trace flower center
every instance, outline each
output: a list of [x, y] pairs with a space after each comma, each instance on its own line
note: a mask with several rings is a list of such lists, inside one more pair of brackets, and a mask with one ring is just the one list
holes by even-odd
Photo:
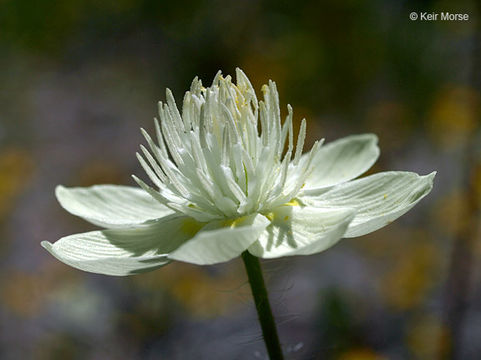
[[230, 75], [224, 78], [219, 71], [210, 88], [204, 88], [200, 80], [194, 78], [190, 90], [185, 94], [181, 114], [171, 92], [167, 89], [167, 104], [159, 103], [160, 122], [155, 118], [157, 143], [141, 128], [151, 151], [140, 145], [144, 156], [137, 155], [142, 166], [157, 189], [152, 188], [134, 176], [138, 184], [164, 205], [201, 221], [226, 218], [231, 219], [257, 212], [266, 212], [293, 199], [298, 193], [310, 171], [312, 158], [321, 146], [317, 141], [308, 155], [301, 156], [306, 132], [306, 121], [302, 121], [294, 152], [292, 109], [289, 105], [285, 122], [281, 124], [278, 94], [275, 83], [271, 81], [262, 88], [264, 100], [258, 101], [250, 81], [240, 69], [236, 69], [237, 84], [233, 84]]

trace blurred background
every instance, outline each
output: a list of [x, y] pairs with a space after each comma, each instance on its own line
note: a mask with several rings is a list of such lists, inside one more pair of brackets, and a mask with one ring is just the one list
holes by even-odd
[[[481, 247], [479, 209], [481, 194], [481, 138], [479, 133], [481, 89], [480, 14], [474, 1], [327, 1], [192, 1], [116, 0], [58, 1], [2, 0], [0, 8], [0, 359], [267, 359], [243, 265], [239, 259], [221, 265], [201, 267], [177, 262], [149, 274], [120, 278], [83, 273], [57, 261], [39, 246], [42, 240], [54, 241], [66, 235], [95, 228], [62, 210], [54, 196], [55, 185], [82, 186], [105, 183], [134, 185], [131, 174], [144, 175], [134, 155], [143, 140], [138, 128], [152, 129], [157, 100], [165, 100], [165, 87], [171, 88], [179, 102], [196, 74], [208, 84], [219, 69], [230, 75], [238, 65], [247, 73], [257, 90], [269, 79], [277, 81], [284, 113], [288, 102], [294, 107], [295, 122], [308, 119], [308, 146], [323, 136], [327, 142], [353, 133], [374, 132], [380, 137], [381, 157], [370, 173], [387, 170], [407, 170], [425, 174], [438, 170], [433, 192], [410, 212], [388, 227], [361, 238], [347, 239], [322, 254], [263, 262], [273, 307], [287, 359], [377, 360], [382, 359], [480, 359], [481, 350]], [[468, 13], [469, 21], [410, 21], [411, 11]]]

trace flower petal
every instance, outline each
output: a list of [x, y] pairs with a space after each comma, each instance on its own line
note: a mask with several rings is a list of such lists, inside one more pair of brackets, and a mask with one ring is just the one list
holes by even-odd
[[169, 255], [170, 259], [187, 262], [200, 265], [212, 264], [227, 261], [239, 255], [253, 243], [265, 229], [269, 224], [269, 220], [261, 214], [255, 214], [238, 219], [235, 221], [215, 221], [208, 224], [191, 239], [185, 243]]
[[271, 219], [271, 223], [256, 242], [249, 247], [249, 252], [256, 256], [266, 258], [272, 258], [293, 255], [306, 255], [320, 252], [332, 246], [343, 237], [346, 230], [354, 215], [354, 209], [325, 209], [307, 206], [292, 206], [284, 205], [277, 208], [271, 213], [266, 216]]
[[72, 214], [80, 217], [96, 225], [108, 228], [112, 228], [129, 227], [145, 223], [166, 216], [174, 212], [158, 202], [142, 189], [128, 186], [108, 185], [97, 185], [92, 187], [80, 188], [68, 188], [61, 186], [57, 186], [56, 191], [56, 196], [62, 207]]
[[435, 172], [425, 176], [420, 176], [416, 173], [406, 172], [383, 172], [336, 186], [318, 197], [313, 197], [314, 201], [312, 202], [305, 198], [307, 202], [323, 207], [329, 206], [336, 207], [351, 207], [356, 209], [356, 216], [349, 226], [345, 236], [354, 237], [367, 234], [387, 225], [408, 211], [432, 190]]
[[76, 234], [62, 238], [53, 244], [45, 241], [41, 245], [59, 260], [73, 267], [89, 272], [110, 275], [124, 276], [153, 270], [170, 262], [167, 255], [177, 248], [184, 242], [194, 236], [204, 224], [196, 221], [191, 218], [175, 215], [169, 215], [152, 224], [126, 229], [114, 229]]
[[[321, 148], [312, 160], [312, 171], [306, 180], [304, 188], [304, 193], [310, 195], [315, 195], [327, 187], [345, 182], [355, 178], [365, 172], [374, 164], [378, 157], [380, 152], [377, 142], [377, 136], [373, 134], [364, 134], [349, 136], [329, 143]], [[307, 159], [307, 155], [303, 155], [303, 160]]]

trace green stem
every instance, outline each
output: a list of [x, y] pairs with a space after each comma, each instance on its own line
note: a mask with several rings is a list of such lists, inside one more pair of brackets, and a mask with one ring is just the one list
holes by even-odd
[[274, 320], [269, 302], [268, 295], [263, 278], [261, 266], [258, 258], [252, 255], [247, 251], [243, 251], [242, 256], [250, 284], [262, 330], [264, 340], [270, 360], [282, 360], [283, 358], [282, 352]]

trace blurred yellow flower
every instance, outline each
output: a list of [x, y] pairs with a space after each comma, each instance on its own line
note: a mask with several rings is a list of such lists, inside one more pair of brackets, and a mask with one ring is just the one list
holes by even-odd
[[426, 234], [420, 232], [410, 235], [418, 240], [410, 243], [405, 251], [399, 251], [394, 260], [393, 268], [387, 272], [382, 280], [381, 287], [382, 291], [387, 302], [392, 306], [400, 310], [404, 310], [412, 308], [421, 303], [436, 283], [439, 267], [439, 247], [425, 240]]
[[444, 146], [449, 147], [458, 145], [466, 140], [467, 136], [473, 132], [479, 122], [480, 110], [480, 94], [473, 89], [468, 87], [451, 86], [443, 89], [437, 94], [433, 103], [429, 116], [428, 129], [434, 140]]
[[33, 162], [30, 154], [24, 150], [16, 148], [9, 148], [0, 150], [0, 218], [6, 214], [10, 209], [16, 196], [19, 194], [30, 179], [33, 168]]
[[358, 348], [356, 349], [352, 349], [342, 354], [338, 357], [338, 360], [388, 360], [388, 358], [379, 354], [375, 353], [373, 350], [365, 348]]

